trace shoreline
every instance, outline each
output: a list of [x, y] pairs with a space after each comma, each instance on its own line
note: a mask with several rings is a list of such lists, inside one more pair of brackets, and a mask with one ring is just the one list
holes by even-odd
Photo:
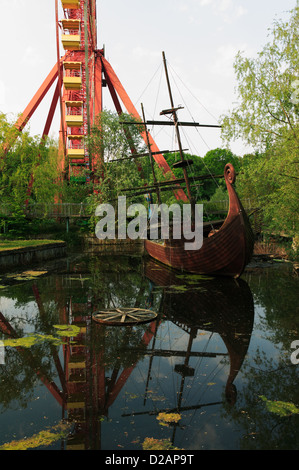
[[0, 271], [6, 270], [15, 266], [27, 266], [52, 259], [61, 258], [67, 255], [67, 246], [66, 242], [58, 240], [18, 240], [14, 241], [8, 241], [13, 246], [10, 246], [8, 242], [6, 248], [4, 242], [0, 243]]

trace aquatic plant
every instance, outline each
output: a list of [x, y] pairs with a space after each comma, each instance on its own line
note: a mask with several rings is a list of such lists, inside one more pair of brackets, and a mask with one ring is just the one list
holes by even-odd
[[149, 438], [145, 438], [144, 443], [143, 441], [142, 446], [143, 450], [183, 450], [176, 447], [174, 447], [169, 439], [161, 439]]
[[52, 444], [62, 438], [66, 438], [70, 431], [71, 425], [67, 423], [61, 422], [59, 424], [52, 427], [52, 428], [41, 431], [39, 433], [35, 434], [29, 438], [11, 441], [0, 446], [0, 450], [24, 450], [35, 449], [42, 446], [44, 447]]
[[282, 417], [287, 417], [293, 414], [299, 414], [299, 408], [294, 405], [293, 403], [280, 401], [275, 401], [269, 400], [264, 396], [260, 396], [260, 397], [265, 403], [268, 411], [269, 411], [278, 415]]
[[180, 422], [181, 416], [179, 413], [164, 413], [162, 412], [158, 414], [157, 419], [160, 423], [161, 425], [166, 426]]

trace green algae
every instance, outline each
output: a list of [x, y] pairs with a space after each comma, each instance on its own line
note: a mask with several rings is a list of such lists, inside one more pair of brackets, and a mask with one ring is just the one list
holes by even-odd
[[71, 337], [75, 336], [79, 334], [81, 330], [79, 326], [73, 325], [65, 324], [67, 325], [53, 325], [53, 327], [59, 331], [55, 332], [60, 336], [67, 337]]
[[294, 405], [293, 403], [273, 400], [269, 400], [264, 396], [259, 397], [263, 400], [266, 405], [267, 410], [272, 413], [276, 414], [282, 417], [287, 417], [293, 414], [299, 414], [299, 408]]
[[143, 441], [142, 446], [143, 450], [183, 450], [176, 447], [175, 448], [169, 439], [167, 439], [145, 438], [144, 443]]
[[168, 426], [177, 423], [181, 420], [181, 415], [178, 413], [168, 413], [162, 412], [158, 414], [157, 419], [161, 425], [166, 426]]
[[44, 430], [28, 438], [23, 439], [19, 440], [15, 440], [4, 444], [0, 446], [0, 450], [23, 450], [35, 449], [39, 447], [43, 447], [48, 446], [54, 443], [62, 438], [66, 438], [69, 433], [71, 429], [71, 425], [67, 423], [61, 423], [49, 429]]
[[57, 330], [56, 333], [59, 337], [49, 334], [45, 335], [32, 333], [25, 337], [17, 338], [8, 338], [3, 341], [5, 347], [26, 348], [30, 348], [36, 345], [41, 344], [45, 342], [49, 342], [56, 346], [60, 346], [64, 343], [63, 338], [67, 338], [77, 336], [80, 332], [80, 327], [73, 325], [52, 325]]
[[182, 274], [184, 275], [179, 275], [175, 276], [179, 279], [182, 279], [189, 283], [196, 283], [200, 281], [202, 281], [213, 280], [214, 278], [209, 276], [197, 274]]
[[51, 335], [32, 334], [25, 337], [17, 338], [13, 338], [5, 339], [3, 342], [5, 347], [26, 348], [30, 348], [36, 345], [41, 344], [48, 341], [58, 346], [62, 344], [62, 340]]

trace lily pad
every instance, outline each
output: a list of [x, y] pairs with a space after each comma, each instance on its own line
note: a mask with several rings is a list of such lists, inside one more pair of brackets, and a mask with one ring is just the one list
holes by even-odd
[[13, 338], [5, 339], [4, 342], [4, 346], [7, 347], [31, 348], [32, 346], [43, 343], [43, 342], [48, 341], [55, 344], [56, 345], [60, 345], [62, 341], [58, 339], [51, 335], [49, 335], [31, 334], [33, 335], [28, 335], [27, 337], [17, 338]]
[[182, 450], [177, 447], [174, 447], [170, 440], [168, 439], [145, 438], [145, 439], [142, 445], [143, 450]]
[[65, 324], [67, 325], [53, 325], [53, 327], [59, 331], [55, 332], [60, 336], [66, 337], [70, 337], [77, 336], [80, 332], [81, 331], [80, 327], [79, 327], [75, 325], [71, 325]]
[[181, 275], [177, 275], [176, 277], [180, 279], [182, 279], [190, 283], [196, 283], [200, 281], [212, 280], [215, 278], [206, 275], [194, 274], [185, 274]]
[[178, 413], [164, 413], [162, 412], [158, 414], [157, 419], [159, 421], [161, 425], [167, 426], [179, 422], [181, 418], [181, 415]]
[[293, 403], [280, 401], [274, 401], [268, 400], [265, 396], [261, 396], [261, 398], [265, 403], [268, 410], [269, 411], [283, 417], [289, 416], [293, 414], [299, 414], [299, 408], [294, 405]]
[[17, 441], [12, 441], [1, 446], [0, 450], [23, 450], [34, 449], [38, 447], [44, 446], [48, 446], [61, 439], [67, 437], [71, 430], [71, 425], [67, 423], [60, 423], [56, 425], [49, 429], [44, 430], [34, 435], [29, 438], [22, 439]]

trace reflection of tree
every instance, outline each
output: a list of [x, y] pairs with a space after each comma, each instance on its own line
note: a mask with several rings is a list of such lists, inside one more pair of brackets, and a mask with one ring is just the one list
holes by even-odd
[[272, 400], [279, 400], [287, 402], [291, 402], [298, 405], [299, 401], [298, 391], [296, 385], [298, 382], [298, 368], [291, 365], [289, 359], [282, 361], [278, 364], [275, 364], [272, 358], [268, 358], [258, 350], [253, 362], [251, 359], [251, 364], [246, 363], [243, 367], [243, 373], [246, 378], [246, 384], [239, 393], [239, 400], [234, 408], [226, 409], [226, 413], [238, 426], [242, 428], [243, 436], [240, 441], [240, 449], [253, 450], [298, 449], [299, 435], [299, 416], [295, 414], [285, 417], [281, 417], [268, 411], [264, 402], [259, 398], [263, 395]]
[[256, 303], [262, 306], [264, 310], [264, 318], [261, 318], [260, 329], [276, 344], [282, 343], [287, 350], [289, 350], [291, 342], [299, 337], [299, 316], [298, 293], [299, 281], [297, 277], [292, 276], [291, 267], [289, 264], [282, 265], [280, 264], [269, 268], [263, 269], [259, 276], [257, 271], [255, 275], [248, 274], [244, 277], [249, 284]]
[[262, 342], [248, 361], [244, 362], [242, 372], [244, 379], [243, 389], [239, 392], [237, 404], [234, 408], [226, 408], [225, 414], [243, 429], [243, 436], [240, 442], [240, 449], [298, 449], [299, 435], [299, 416], [295, 414], [285, 417], [269, 412], [260, 397], [264, 395], [267, 399], [289, 402], [299, 405], [298, 386], [299, 368], [291, 364], [290, 357], [290, 342], [299, 337], [299, 327], [297, 298], [298, 286], [298, 279], [293, 278], [287, 269], [279, 267], [279, 269], [271, 268], [264, 270], [261, 275], [257, 273], [244, 276], [248, 283], [254, 296], [256, 305], [261, 305], [264, 310], [264, 316], [259, 316], [259, 324], [255, 326], [263, 332], [263, 337], [276, 346], [276, 357], [269, 357], [269, 352], [263, 348]]
[[126, 327], [108, 326], [104, 327], [96, 324], [93, 328], [93, 352], [102, 354], [99, 357], [98, 364], [100, 367], [104, 366], [108, 368], [118, 367], [125, 368], [130, 367], [140, 359], [147, 350], [147, 345], [142, 343], [142, 339], [146, 331], [149, 331], [149, 326], [145, 324], [132, 327]]
[[[83, 302], [84, 314], [90, 315], [93, 310], [87, 299], [92, 299], [94, 309], [109, 306], [133, 306], [137, 304], [145, 305], [148, 293], [147, 285], [142, 280], [142, 274], [139, 259], [133, 257], [125, 258], [120, 262], [119, 257], [93, 257], [81, 258], [79, 263], [71, 266], [70, 270], [41, 278], [35, 281], [24, 282], [8, 287], [5, 291], [5, 297], [14, 302], [14, 310], [4, 309], [2, 313], [12, 329], [14, 338], [23, 338], [32, 333], [42, 336], [55, 335], [56, 331], [52, 326], [58, 324], [64, 324], [71, 320], [67, 317], [72, 299], [73, 305], [78, 301]], [[43, 378], [49, 383], [55, 382], [59, 383], [57, 365], [61, 368], [57, 359], [59, 348], [45, 339], [32, 347], [16, 349], [11, 347], [7, 348], [5, 356], [5, 367], [0, 367], [0, 402], [3, 409], [25, 407], [32, 397], [38, 378]], [[100, 329], [93, 325], [94, 351], [98, 353], [104, 351], [101, 361], [108, 366], [122, 368], [128, 367], [137, 361], [136, 352], [130, 355], [126, 349], [138, 348], [148, 325], [142, 325], [132, 328], [105, 328], [103, 335], [99, 334]], [[10, 337], [6, 332], [0, 333], [0, 339], [5, 339]]]
[[[36, 386], [37, 376], [33, 371], [35, 364], [38, 368], [37, 371], [46, 377], [55, 377], [53, 361], [48, 346], [45, 344], [34, 348], [34, 355], [29, 357], [28, 351], [23, 351], [22, 355], [13, 348], [7, 348], [5, 356], [5, 367], [0, 367], [0, 400], [2, 411], [9, 408], [12, 409], [26, 408], [33, 395], [33, 392]], [[36, 359], [33, 363], [32, 357]]]
[[5, 289], [5, 298], [13, 300], [15, 309], [21, 314], [16, 316], [16, 312], [4, 311], [2, 312], [12, 325], [18, 336], [20, 337], [24, 336], [24, 331], [32, 331], [43, 334], [48, 330], [47, 333], [49, 333], [49, 327], [59, 322], [59, 306], [58, 306], [55, 298], [53, 298], [53, 285], [47, 285], [47, 279], [46, 278], [38, 280], [38, 289], [41, 295], [42, 301], [42, 307], [45, 313], [46, 320], [40, 316], [34, 290], [35, 282], [23, 282]]
[[91, 275], [91, 279], [90, 286], [95, 304], [102, 308], [121, 306], [126, 307], [134, 306], [140, 296], [140, 292], [142, 285], [142, 274], [140, 270], [140, 259], [126, 257], [121, 259], [112, 256], [108, 257], [101, 256], [99, 263], [99, 259], [91, 259], [88, 265]]
[[[100, 263], [96, 260], [91, 260], [89, 266], [91, 274], [91, 286], [94, 303], [97, 309], [103, 308], [126, 307], [137, 307], [148, 308], [147, 304], [149, 287], [149, 281], [143, 278], [141, 268], [140, 258], [128, 257], [123, 257], [120, 263], [120, 257], [101, 257]], [[148, 324], [138, 325], [131, 327], [127, 327], [105, 326], [94, 324], [93, 329], [93, 350], [97, 353], [101, 353], [99, 365], [108, 367], [120, 367], [124, 368], [132, 366], [142, 355], [143, 351], [142, 337], [149, 328]], [[161, 295], [157, 296], [156, 304], [159, 303]], [[135, 356], [137, 348], [139, 353], [139, 357]]]
[[7, 347], [5, 353], [5, 367], [0, 367], [0, 401], [3, 408], [25, 408], [28, 402], [32, 398], [38, 377], [50, 384], [57, 378], [56, 365], [53, 358], [57, 356], [59, 349], [45, 338], [53, 332], [52, 324], [59, 323], [59, 308], [53, 297], [53, 288], [47, 288], [46, 279], [40, 279], [38, 283], [39, 288], [42, 292], [42, 302], [37, 306], [37, 299], [34, 293], [36, 283], [28, 282], [13, 286], [5, 290], [6, 297], [14, 300], [15, 311], [7, 311], [3, 316], [8, 327], [3, 329], [1, 336], [2, 340], [9, 339], [24, 338], [32, 333], [40, 335], [40, 342], [30, 347], [22, 347], [22, 341], [18, 347]]

